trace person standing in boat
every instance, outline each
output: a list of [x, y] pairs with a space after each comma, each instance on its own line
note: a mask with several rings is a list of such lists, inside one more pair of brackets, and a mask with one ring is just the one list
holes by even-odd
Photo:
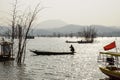
[[74, 47], [73, 46], [72, 44], [70, 47], [71, 52], [74, 53], [75, 51]]

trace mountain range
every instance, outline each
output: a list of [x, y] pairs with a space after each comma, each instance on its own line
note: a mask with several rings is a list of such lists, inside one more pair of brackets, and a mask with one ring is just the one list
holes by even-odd
[[[99, 37], [100, 36], [119, 36], [120, 38], [120, 26], [111, 26], [97, 25], [88, 25], [90, 26], [86, 25], [80, 25], [72, 24], [68, 24], [61, 20], [47, 20], [49, 21], [45, 21], [37, 25], [37, 28], [33, 28], [32, 31], [30, 31], [32, 35], [36, 36], [41, 35], [53, 35], [54, 33], [59, 34], [64, 34], [77, 33], [82, 31], [87, 27], [94, 27]], [[8, 31], [8, 27], [0, 26], [0, 34], [3, 34], [7, 32]]]
[[[50, 24], [48, 24], [48, 22], [46, 21], [46, 28], [44, 29], [43, 27], [42, 29], [34, 29], [33, 33], [34, 35], [51, 35], [55, 33], [61, 33], [61, 34], [70, 34], [70, 33], [77, 33], [77, 32], [80, 32], [83, 31], [86, 27], [94, 27], [98, 35], [100, 36], [120, 36], [120, 27], [119, 26], [89, 25], [89, 26], [88, 25], [65, 24], [65, 22], [63, 24], [65, 25], [59, 26], [59, 24], [61, 24], [62, 22], [61, 20], [60, 23], [59, 23], [59, 21], [52, 20], [51, 22], [52, 22], [52, 23], [49, 22]], [[54, 28], [49, 28], [49, 25], [50, 25], [50, 27], [53, 25], [56, 25]], [[54, 24], [52, 24], [53, 22], [52, 21], [55, 21]], [[45, 22], [44, 22], [44, 26], [45, 26]], [[42, 27], [41, 25], [39, 27]], [[56, 24], [55, 22], [57, 22]], [[59, 24], [58, 23], [59, 23]], [[57, 26], [58, 25], [58, 26]], [[48, 28], [47, 28], [48, 27]]]

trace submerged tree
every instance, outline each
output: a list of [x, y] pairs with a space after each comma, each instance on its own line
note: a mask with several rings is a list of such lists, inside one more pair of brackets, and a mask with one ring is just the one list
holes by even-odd
[[97, 35], [96, 29], [95, 28], [90, 26], [91, 27], [84, 28], [84, 30], [82, 32], [82, 37], [84, 37], [86, 41], [94, 41], [94, 39]]
[[[32, 25], [34, 22], [36, 18], [39, 13], [43, 8], [42, 8], [40, 3], [39, 2], [33, 10], [25, 11], [23, 12], [25, 13], [19, 13], [18, 15], [18, 9], [17, 11], [18, 7], [17, 4], [18, 6], [18, 0], [15, 0], [13, 7], [12, 16], [12, 37], [11, 41], [14, 43], [15, 43], [14, 39], [16, 38], [18, 39], [17, 56], [16, 61], [17, 59], [17, 63], [21, 63], [23, 61], [24, 63], [26, 51], [27, 37], [30, 30], [32, 26]], [[12, 49], [12, 53], [14, 51], [13, 47], [15, 46], [13, 45]]]

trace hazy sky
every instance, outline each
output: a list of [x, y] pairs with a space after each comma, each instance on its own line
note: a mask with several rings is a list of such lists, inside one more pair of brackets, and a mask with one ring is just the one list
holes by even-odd
[[[48, 8], [46, 8], [44, 9], [39, 16], [39, 21], [37, 22], [41, 22], [47, 20], [52, 20], [57, 19], [62, 20], [69, 24], [73, 24], [86, 25], [90, 25], [95, 24], [99, 25], [116, 26], [120, 26], [120, 0], [41, 0], [43, 6]], [[11, 4], [13, 0], [0, 0], [0, 24], [2, 24], [6, 22], [6, 18], [10, 9], [10, 2]], [[37, 4], [40, 0], [20, 0], [20, 5], [22, 5], [22, 7], [28, 5], [28, 4], [31, 5]]]

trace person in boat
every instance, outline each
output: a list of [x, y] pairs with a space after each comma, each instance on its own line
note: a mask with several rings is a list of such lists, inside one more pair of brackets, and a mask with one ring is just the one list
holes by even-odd
[[107, 61], [109, 65], [114, 65], [114, 58], [112, 57], [108, 58], [106, 58], [106, 62]]
[[118, 68], [113, 65], [115, 64], [114, 57], [110, 56], [112, 57], [106, 58], [106, 60], [108, 64], [106, 67], [107, 69], [112, 70], [118, 70], [116, 69]]
[[70, 47], [71, 52], [74, 53], [75, 51], [74, 47], [73, 46], [72, 44]]

